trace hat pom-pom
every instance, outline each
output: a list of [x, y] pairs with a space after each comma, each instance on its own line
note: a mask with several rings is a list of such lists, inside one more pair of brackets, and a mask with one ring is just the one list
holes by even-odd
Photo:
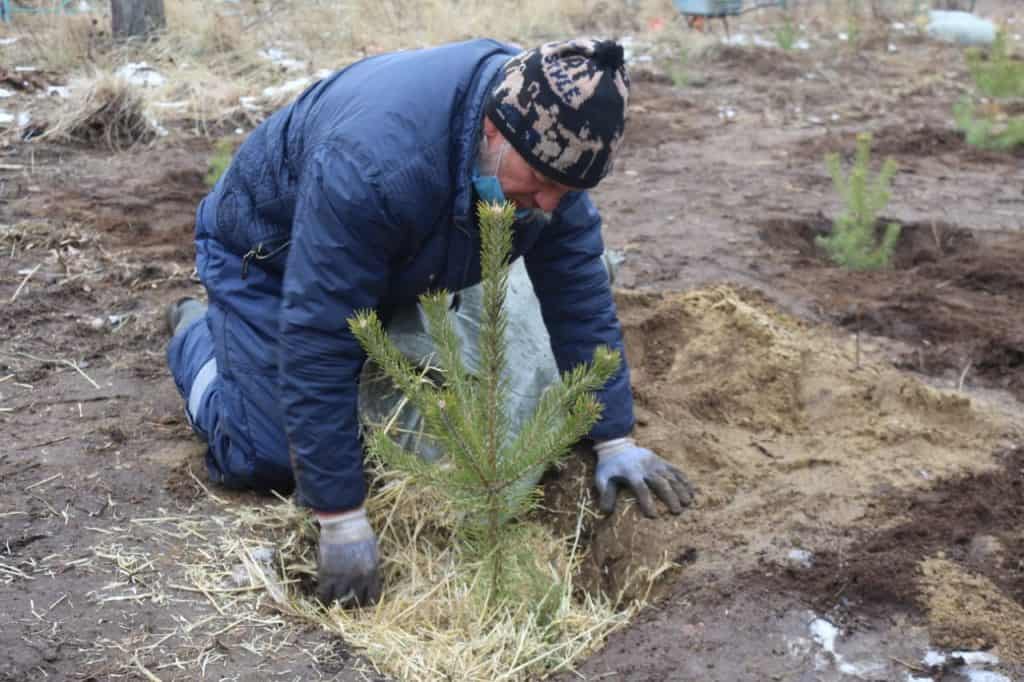
[[599, 67], [603, 69], [617, 70], [623, 66], [625, 61], [624, 50], [622, 46], [614, 41], [601, 41], [594, 46], [593, 58]]

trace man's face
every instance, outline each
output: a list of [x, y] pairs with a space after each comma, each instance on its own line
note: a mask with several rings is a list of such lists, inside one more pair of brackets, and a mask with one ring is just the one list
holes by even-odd
[[501, 146], [507, 144], [505, 139], [489, 120], [485, 119], [485, 142], [487, 146], [482, 155], [484, 173], [496, 175], [506, 198], [515, 204], [518, 209], [535, 209], [550, 214], [558, 205], [564, 195], [574, 189], [549, 179], [531, 167], [511, 145], [507, 145], [501, 155]]

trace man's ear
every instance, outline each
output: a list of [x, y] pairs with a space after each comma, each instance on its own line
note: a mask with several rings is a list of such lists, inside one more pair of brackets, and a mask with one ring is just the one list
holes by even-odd
[[500, 135], [500, 132], [491, 120], [485, 114], [483, 121], [483, 132], [488, 141], [493, 141], [495, 137]]

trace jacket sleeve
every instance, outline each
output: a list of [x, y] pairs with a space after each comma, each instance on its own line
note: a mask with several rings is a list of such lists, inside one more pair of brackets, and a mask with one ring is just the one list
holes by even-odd
[[366, 355], [349, 330], [347, 320], [356, 310], [376, 308], [387, 292], [392, 251], [402, 241], [386, 215], [377, 180], [365, 159], [328, 144], [314, 151], [300, 179], [291, 246], [285, 273], [280, 321], [279, 371], [281, 400], [296, 481], [297, 503], [322, 511], [341, 511], [361, 506], [366, 495], [357, 412], [357, 381]]
[[619, 370], [598, 395], [605, 407], [601, 420], [591, 430], [590, 437], [600, 440], [626, 436], [634, 426], [633, 401], [621, 330], [612, 295], [609, 276], [602, 260], [604, 250], [600, 215], [585, 192], [567, 196], [540, 240], [525, 257], [526, 266], [540, 303], [543, 317], [551, 339], [552, 349], [560, 371], [564, 372], [582, 363], [591, 361], [597, 345], [606, 345], [621, 351], [622, 361]]

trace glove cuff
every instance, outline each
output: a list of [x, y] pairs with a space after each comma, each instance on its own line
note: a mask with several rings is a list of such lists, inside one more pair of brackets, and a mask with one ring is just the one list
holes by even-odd
[[600, 459], [604, 459], [612, 456], [626, 449], [634, 448], [636, 444], [633, 438], [629, 437], [618, 438], [595, 442], [594, 449]]
[[354, 510], [337, 514], [314, 512], [319, 523], [322, 537], [326, 535], [334, 542], [356, 542], [376, 538], [373, 530], [369, 523], [365, 507], [360, 507]]

